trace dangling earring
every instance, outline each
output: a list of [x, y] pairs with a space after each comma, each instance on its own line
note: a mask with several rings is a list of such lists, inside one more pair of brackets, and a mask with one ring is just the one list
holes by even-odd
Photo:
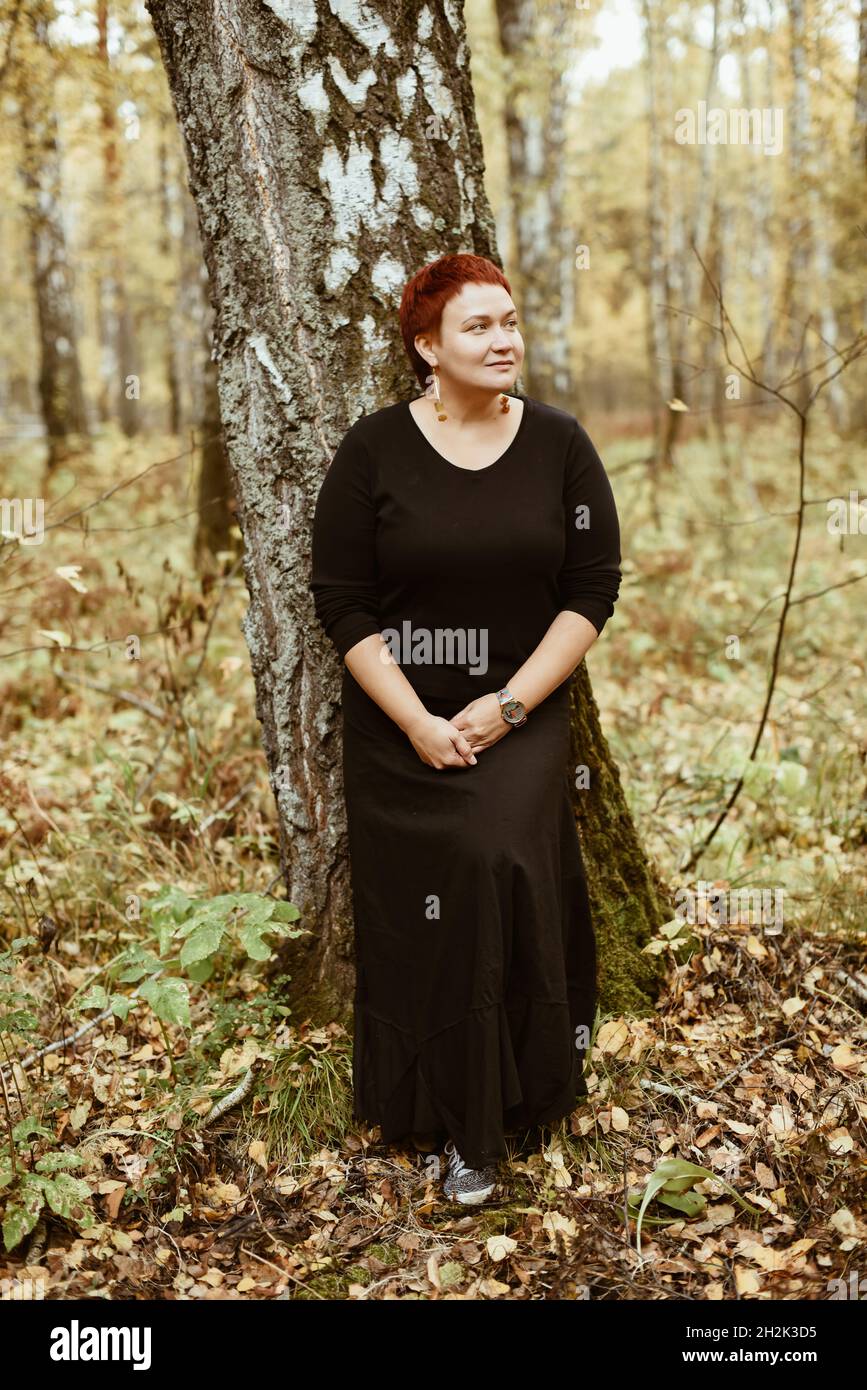
[[437, 412], [437, 420], [444, 421], [448, 418], [444, 411], [443, 404], [440, 394], [440, 388], [438, 375], [435, 365], [432, 370], [433, 382], [433, 393], [434, 405]]
[[510, 398], [505, 394], [501, 392], [500, 399], [500, 408], [502, 413], [508, 413], [510, 409]]

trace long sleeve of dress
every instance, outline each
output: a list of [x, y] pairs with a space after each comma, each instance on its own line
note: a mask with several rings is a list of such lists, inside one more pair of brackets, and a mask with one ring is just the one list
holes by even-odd
[[375, 511], [371, 495], [369, 456], [354, 426], [347, 431], [336, 452], [321, 487], [315, 508], [312, 539], [311, 589], [317, 618], [336, 648], [341, 660], [355, 644], [381, 630], [375, 547]]
[[613, 492], [602, 461], [583, 426], [576, 420], [574, 436], [567, 455], [564, 488], [564, 502], [566, 517], [566, 554], [557, 579], [563, 609], [576, 612], [590, 621], [599, 634], [613, 612], [618, 596], [621, 579], [620, 527]]

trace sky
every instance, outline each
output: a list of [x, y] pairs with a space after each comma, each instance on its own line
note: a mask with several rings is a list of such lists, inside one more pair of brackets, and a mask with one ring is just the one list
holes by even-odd
[[[643, 48], [643, 21], [641, 0], [576, 0], [576, 8], [598, 41], [595, 47], [579, 55], [573, 66], [575, 86], [580, 89], [588, 80], [604, 78], [615, 68], [632, 67], [641, 59]], [[821, 7], [825, 13], [823, 34], [835, 38], [854, 64], [857, 58], [858, 41], [857, 20], [857, 0], [824, 0]], [[720, 88], [724, 95], [737, 96], [736, 58], [724, 54], [720, 66]], [[712, 6], [708, 3], [696, 16], [695, 39], [709, 48], [712, 35]], [[769, 8], [768, 0], [747, 0], [747, 22], [757, 12], [766, 24]], [[787, 7], [784, 0], [769, 0], [777, 29], [787, 23]]]

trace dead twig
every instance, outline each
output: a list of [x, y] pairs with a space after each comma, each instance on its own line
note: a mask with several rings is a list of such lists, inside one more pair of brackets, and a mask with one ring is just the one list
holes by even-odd
[[54, 675], [63, 683], [70, 685], [79, 685], [107, 695], [134, 706], [143, 712], [164, 723], [167, 717], [164, 710], [143, 697], [132, 693], [89, 678], [74, 676], [62, 670], [57, 670]]
[[[100, 1023], [113, 1016], [113, 1009], [109, 1007], [101, 1012], [71, 1035], [66, 1036], [40, 1049], [17, 1064], [23, 1070], [27, 1070], [42, 1057], [56, 1051], [70, 1043], [74, 1043]], [[164, 972], [160, 969], [152, 974], [135, 989], [130, 997], [131, 1000], [136, 999], [143, 985], [156, 978]], [[0, 1077], [6, 1068], [0, 1067]], [[13, 1062], [10, 1066], [17, 1065]]]

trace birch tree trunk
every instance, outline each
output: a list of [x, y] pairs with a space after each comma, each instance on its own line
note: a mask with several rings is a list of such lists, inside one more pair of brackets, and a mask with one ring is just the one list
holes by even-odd
[[[867, 164], [867, 0], [861, 0], [859, 15], [859, 47], [852, 134], [852, 147], [855, 164], [856, 187], [862, 189], [862, 205], [867, 198]], [[867, 426], [867, 403], [862, 392], [852, 404], [850, 415], [850, 428], [862, 432]], [[865, 284], [861, 307], [862, 322], [867, 322], [867, 286]]]
[[103, 239], [107, 270], [102, 281], [100, 294], [105, 382], [105, 403], [103, 408], [108, 418], [116, 418], [127, 438], [135, 436], [140, 428], [140, 374], [134, 348], [134, 333], [127, 289], [127, 263], [125, 247], [122, 176], [114, 82], [108, 47], [108, 0], [97, 0], [96, 10], [98, 63], [101, 70], [98, 88], [104, 177]]
[[[791, 323], [791, 339], [796, 374], [831, 359], [838, 333], [832, 298], [832, 265], [820, 181], [819, 151], [827, 148], [827, 137], [816, 130], [812, 110], [806, 24], [805, 0], [789, 0], [790, 54], [793, 87], [791, 157], [791, 186], [797, 211], [792, 213], [792, 227], [795, 233], [791, 271], [792, 302], [796, 310]], [[842, 381], [837, 377], [829, 382], [825, 393], [836, 429], [845, 427], [845, 397]], [[810, 376], [796, 383], [792, 395], [803, 407], [815, 381]], [[828, 366], [839, 365], [830, 360]]]
[[786, 282], [783, 300], [787, 313], [785, 335], [788, 371], [785, 381], [800, 375], [800, 379], [788, 389], [788, 394], [803, 408], [809, 395], [809, 383], [804, 374], [809, 360], [807, 319], [809, 314], [808, 288], [813, 274], [813, 251], [808, 199], [803, 195], [808, 161], [809, 123], [809, 105], [803, 0], [789, 0], [790, 35], [789, 56], [792, 84], [789, 156], [790, 206], [787, 219], [787, 243], [789, 250], [786, 268]]
[[506, 134], [508, 154], [509, 206], [516, 260], [507, 275], [520, 302], [523, 320], [534, 336], [527, 352], [524, 375], [528, 394], [575, 413], [577, 406], [570, 348], [573, 318], [572, 241], [565, 224], [566, 168], [566, 70], [571, 32], [569, 20], [574, 11], [564, 0], [495, 0], [500, 43], [506, 63]]
[[[342, 435], [357, 416], [414, 393], [416, 384], [400, 341], [396, 307], [405, 282], [417, 268], [447, 251], [466, 250], [498, 260], [475, 114], [462, 9], [424, 4], [227, 0], [218, 10], [203, 0], [148, 0], [183, 137], [216, 311], [214, 333], [222, 421], [245, 550], [245, 573], [251, 601], [245, 620], [264, 746], [278, 807], [281, 857], [287, 892], [313, 936], [291, 944], [286, 961], [306, 1015], [349, 1020], [353, 985], [353, 934], [339, 735], [340, 663], [315, 619], [309, 588], [310, 530], [318, 488]], [[626, 994], [646, 1000], [649, 959], [635, 947], [660, 920], [660, 905], [649, 887], [630, 900], [630, 912], [615, 926], [622, 934]], [[583, 703], [584, 760], [610, 764], [594, 709]], [[619, 788], [614, 811], [630, 820]]]
[[853, 121], [852, 140], [853, 153], [863, 173], [867, 175], [867, 0], [861, 0], [859, 12], [859, 47]]
[[[774, 286], [771, 235], [774, 206], [773, 180], [767, 176], [760, 162], [764, 157], [757, 152], [748, 160], [745, 172], [747, 215], [751, 221], [748, 240], [752, 281], [761, 304], [762, 350], [757, 364], [760, 373], [767, 382], [776, 384], [777, 373], [776, 342], [777, 325], [774, 309]], [[753, 110], [753, 92], [750, 56], [758, 40], [747, 24], [746, 0], [738, 0], [738, 14], [741, 31], [737, 43], [739, 74], [746, 110]], [[773, 10], [769, 7], [768, 25], [764, 32], [764, 104], [769, 111], [774, 110]], [[766, 399], [764, 394], [747, 382], [742, 382], [740, 389], [748, 394], [748, 400], [758, 402]], [[747, 481], [756, 502], [752, 482]], [[745, 460], [747, 451], [740, 451]]]
[[[689, 314], [698, 315], [702, 273], [696, 250], [707, 265], [707, 246], [713, 200], [712, 153], [719, 155], [718, 147], [702, 142], [698, 148], [698, 170], [694, 183], [684, 176], [674, 181], [679, 193], [678, 206], [672, 224], [675, 239], [672, 243], [670, 282], [674, 298], [673, 308], [677, 310], [670, 331], [672, 386], [674, 397], [681, 401], [689, 394], [694, 409], [696, 404], [694, 394], [688, 387], [684, 364], [693, 359], [693, 346], [688, 344], [688, 332], [693, 321]], [[720, 45], [719, 0], [713, 0], [712, 17], [712, 35], [704, 94], [706, 110], [713, 105], [717, 84]], [[663, 459], [671, 462], [683, 414], [680, 409], [669, 409], [662, 444]], [[673, 119], [674, 104], [667, 99], [664, 105], [666, 121]], [[685, 146], [680, 157], [685, 163], [693, 159], [690, 146]], [[663, 70], [667, 82], [671, 71], [671, 64], [664, 64]]]
[[662, 150], [658, 88], [660, 67], [665, 67], [664, 38], [662, 64], [658, 57], [659, 39], [655, 0], [642, 0], [643, 9], [647, 82], [647, 113], [648, 137], [647, 182], [648, 239], [647, 287], [648, 295], [647, 320], [648, 351], [654, 424], [654, 475], [652, 497], [656, 508], [656, 473], [663, 454], [663, 412], [675, 394], [670, 320], [667, 306], [671, 301], [670, 264], [666, 257], [666, 186]]
[[78, 336], [71, 269], [68, 260], [62, 212], [62, 178], [56, 114], [53, 104], [55, 59], [49, 44], [48, 27], [54, 9], [44, 0], [35, 0], [29, 8], [13, 70], [15, 74], [14, 92], [22, 140], [18, 166], [25, 191], [25, 214], [28, 226], [31, 273], [39, 337], [39, 402], [48, 447], [47, 468], [49, 473], [88, 436], [87, 413], [78, 353]]

